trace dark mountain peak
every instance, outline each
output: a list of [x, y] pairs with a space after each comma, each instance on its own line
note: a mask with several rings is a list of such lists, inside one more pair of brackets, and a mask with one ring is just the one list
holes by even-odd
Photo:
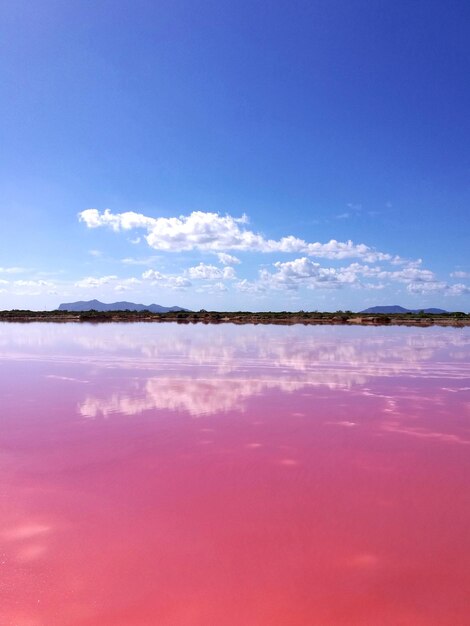
[[393, 314], [420, 313], [421, 311], [427, 314], [433, 314], [448, 313], [445, 310], [437, 308], [410, 309], [407, 309], [399, 305], [390, 305], [386, 306], [378, 306], [367, 308], [359, 313], [378, 314]]
[[69, 311], [75, 311], [80, 312], [93, 310], [102, 312], [107, 311], [119, 311], [123, 310], [140, 311], [149, 311], [153, 313], [159, 313], [183, 311], [188, 310], [177, 306], [167, 307], [156, 304], [145, 305], [124, 301], [109, 303], [100, 302], [99, 300], [94, 299], [87, 301], [80, 301], [69, 303], [63, 303], [59, 305], [58, 310]]

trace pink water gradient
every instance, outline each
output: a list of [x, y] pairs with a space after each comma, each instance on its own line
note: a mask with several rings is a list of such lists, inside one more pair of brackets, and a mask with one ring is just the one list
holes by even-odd
[[356, 626], [464, 626], [470, 623], [470, 334], [467, 329], [437, 329], [140, 325], [0, 325], [0, 622], [1, 626]]

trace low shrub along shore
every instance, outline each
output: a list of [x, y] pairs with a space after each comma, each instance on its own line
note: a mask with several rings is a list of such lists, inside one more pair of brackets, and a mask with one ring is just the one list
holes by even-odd
[[470, 314], [460, 312], [432, 314], [426, 313], [375, 314], [357, 313], [349, 311], [323, 312], [314, 311], [282, 312], [258, 312], [236, 311], [225, 312], [201, 310], [196, 312], [184, 311], [161, 313], [153, 313], [149, 311], [100, 311], [92, 310], [79, 312], [59, 310], [47, 311], [13, 310], [0, 311], [0, 322], [90, 322], [94, 323], [109, 322], [174, 322], [184, 324], [194, 323], [215, 324], [223, 323], [246, 324], [302, 324], [306, 325], [325, 324], [366, 325], [452, 326], [461, 327], [470, 325]]

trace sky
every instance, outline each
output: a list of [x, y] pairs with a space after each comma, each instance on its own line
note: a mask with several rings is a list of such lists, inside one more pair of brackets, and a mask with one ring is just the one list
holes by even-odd
[[374, 305], [399, 304], [413, 309], [431, 306], [470, 312], [470, 4], [464, 0], [324, 0], [318, 1], [210, 0], [95, 0], [4, 0], [0, 10], [0, 308], [54, 309], [61, 303], [79, 300], [128, 301], [213, 310], [359, 310]]

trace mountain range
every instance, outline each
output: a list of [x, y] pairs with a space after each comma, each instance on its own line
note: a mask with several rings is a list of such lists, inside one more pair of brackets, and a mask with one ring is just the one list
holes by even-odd
[[[125, 301], [110, 303], [104, 303], [96, 299], [88, 301], [79, 301], [71, 303], [61, 303], [57, 310], [66, 311], [75, 311], [80, 312], [93, 310], [101, 312], [108, 311], [122, 311], [126, 310], [137, 311], [149, 311], [153, 313], [160, 313], [184, 311], [189, 310], [178, 306], [167, 307], [156, 304], [145, 305]], [[422, 311], [427, 314], [433, 314], [448, 313], [444, 310], [439, 308], [411, 309], [407, 309], [398, 305], [393, 305], [389, 306], [376, 306], [368, 308], [359, 312], [367, 314], [394, 314], [419, 313]]]
[[123, 310], [140, 311], [149, 311], [153, 313], [162, 313], [171, 312], [186, 311], [188, 310], [177, 306], [166, 307], [156, 304], [145, 305], [125, 301], [110, 303], [104, 303], [96, 299], [88, 301], [79, 301], [71, 303], [63, 303], [59, 305], [58, 310], [67, 311], [76, 311], [80, 312], [93, 310], [102, 312], [105, 311], [119, 311]]
[[398, 305], [393, 305], [389, 306], [378, 306], [367, 308], [359, 313], [382, 314], [390, 314], [399, 313], [403, 314], [410, 313], [418, 313], [423, 312], [427, 314], [435, 314], [448, 313], [444, 310], [439, 308], [407, 309]]

